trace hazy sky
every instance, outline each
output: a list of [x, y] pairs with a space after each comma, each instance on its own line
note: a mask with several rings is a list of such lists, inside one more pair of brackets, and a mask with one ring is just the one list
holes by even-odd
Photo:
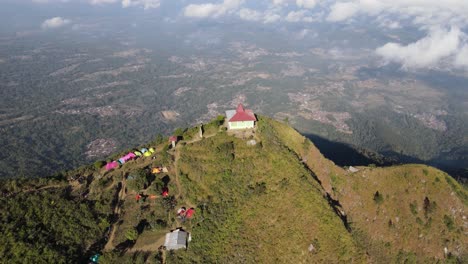
[[[13, 27], [22, 25], [21, 29], [49, 31], [68, 27], [72, 28], [85, 20], [87, 16], [113, 16], [118, 17], [124, 14], [136, 16], [141, 14], [158, 17], [167, 21], [184, 21], [205, 20], [216, 21], [226, 19], [237, 19], [263, 26], [294, 23], [313, 28], [315, 24], [359, 25], [359, 21], [366, 20], [368, 24], [373, 25], [380, 30], [389, 32], [395, 36], [395, 42], [383, 43], [375, 49], [375, 53], [381, 57], [383, 61], [400, 63], [404, 69], [425, 69], [442, 64], [458, 69], [468, 69], [468, 0], [312, 0], [207, 0], [203, 1], [185, 0], [178, 1], [170, 0], [6, 0], [0, 0], [3, 7], [0, 16], [4, 17], [0, 32], [4, 32]], [[417, 32], [412, 36], [421, 36], [416, 39], [399, 35], [407, 28], [414, 28]]]

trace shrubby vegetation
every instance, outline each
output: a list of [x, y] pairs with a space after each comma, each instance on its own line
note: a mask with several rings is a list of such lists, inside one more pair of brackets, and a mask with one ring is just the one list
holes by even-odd
[[94, 213], [92, 202], [81, 202], [70, 197], [66, 189], [60, 187], [28, 192], [23, 192], [4, 198], [0, 198], [0, 231], [2, 235], [0, 239], [0, 259], [6, 260], [10, 263], [61, 263], [80, 262], [86, 259], [86, 253], [92, 245], [101, 239], [106, 225], [100, 225], [101, 221], [107, 216]]

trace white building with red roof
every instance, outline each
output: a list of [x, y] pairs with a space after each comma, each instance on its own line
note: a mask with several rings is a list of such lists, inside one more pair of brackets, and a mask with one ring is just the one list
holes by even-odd
[[226, 113], [227, 126], [229, 130], [240, 129], [246, 129], [253, 128], [255, 127], [255, 123], [257, 120], [252, 110], [248, 109], [244, 109], [243, 105], [239, 104], [236, 110], [227, 110]]

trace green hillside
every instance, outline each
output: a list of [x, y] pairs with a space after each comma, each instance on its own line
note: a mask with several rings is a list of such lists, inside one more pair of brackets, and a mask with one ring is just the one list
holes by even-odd
[[[311, 142], [288, 125], [260, 116], [256, 130], [234, 133], [225, 130], [217, 120], [203, 126], [203, 139], [198, 135], [199, 127], [175, 131], [182, 139], [174, 149], [169, 147], [166, 140], [160, 138], [143, 147], [154, 147], [156, 151], [152, 156], [138, 158], [108, 172], [99, 163], [45, 179], [2, 180], [1, 189], [3, 195], [0, 199], [1, 231], [0, 263], [71, 263], [86, 262], [90, 256], [100, 252], [99, 263], [366, 263], [413, 263], [462, 262], [467, 260], [466, 211], [468, 203], [468, 191], [448, 175], [436, 169], [421, 165], [408, 165], [383, 168], [359, 167], [356, 173], [340, 167], [325, 158]], [[192, 235], [187, 250], [165, 251], [162, 247], [166, 233], [181, 226]], [[195, 209], [194, 217], [183, 221], [177, 217], [177, 209], [183, 207]], [[168, 168], [163, 173], [153, 174], [150, 169], [158, 166]], [[161, 197], [164, 185], [168, 187], [169, 196]], [[127, 153], [118, 153], [107, 161], [114, 160]], [[137, 201], [138, 193], [142, 198]]]

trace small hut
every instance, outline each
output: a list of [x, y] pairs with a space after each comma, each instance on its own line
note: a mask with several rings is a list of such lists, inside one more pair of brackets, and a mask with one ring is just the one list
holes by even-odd
[[178, 229], [173, 230], [169, 233], [166, 234], [164, 246], [165, 246], [167, 250], [175, 250], [184, 248], [186, 249], [191, 239], [190, 234], [181, 228], [176, 228]]
[[252, 110], [248, 109], [244, 109], [243, 105], [239, 104], [236, 110], [227, 110], [226, 113], [227, 126], [229, 130], [254, 128], [255, 127], [255, 123], [257, 120]]
[[176, 136], [172, 135], [174, 136], [169, 137], [169, 141], [171, 142], [172, 146], [172, 148], [175, 148], [177, 141], [178, 137], [177, 139], [177, 136]]

